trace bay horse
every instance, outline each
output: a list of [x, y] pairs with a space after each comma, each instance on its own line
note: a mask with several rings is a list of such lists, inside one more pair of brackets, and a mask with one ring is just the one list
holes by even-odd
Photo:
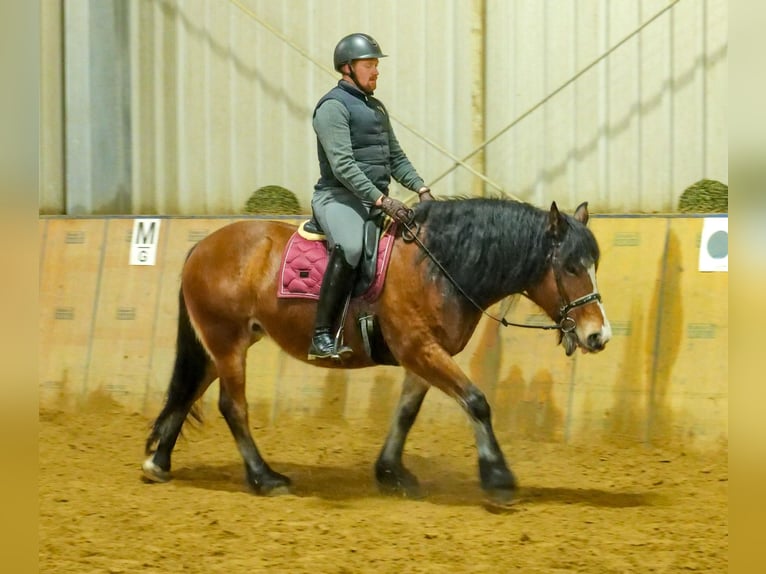
[[[518, 483], [508, 466], [492, 428], [490, 405], [482, 393], [452, 358], [466, 346], [486, 308], [512, 294], [525, 294], [552, 319], [567, 356], [579, 348], [584, 352], [602, 351], [612, 334], [595, 280], [601, 252], [588, 224], [587, 201], [570, 216], [559, 211], [554, 201], [549, 211], [514, 200], [495, 198], [452, 198], [415, 204], [412, 223], [396, 233], [384, 287], [375, 301], [351, 300], [345, 323], [345, 343], [355, 351], [349, 358], [311, 361], [316, 366], [351, 369], [374, 366], [353, 319], [362, 309], [374, 313], [391, 354], [407, 373], [390, 428], [373, 469], [381, 491], [406, 496], [419, 496], [419, 481], [402, 463], [405, 441], [431, 385], [455, 399], [467, 414], [474, 428], [481, 488], [493, 501], [511, 502]], [[182, 268], [175, 362], [164, 405], [147, 440], [143, 473], [149, 481], [164, 482], [170, 479], [171, 455], [187, 415], [197, 415], [194, 405], [216, 378], [220, 381], [219, 407], [244, 461], [247, 482], [257, 494], [286, 492], [292, 481], [270, 467], [259, 452], [249, 429], [245, 374], [247, 349], [267, 335], [291, 356], [306, 363], [316, 307], [314, 300], [277, 298], [282, 251], [297, 228], [283, 221], [244, 220], [225, 225], [193, 246]]]

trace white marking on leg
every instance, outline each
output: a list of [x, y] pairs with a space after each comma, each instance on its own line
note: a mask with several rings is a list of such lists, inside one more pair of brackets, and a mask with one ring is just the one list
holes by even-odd
[[170, 473], [162, 469], [154, 463], [152, 457], [148, 457], [142, 464], [142, 470], [145, 477], [153, 482], [162, 483], [170, 481]]

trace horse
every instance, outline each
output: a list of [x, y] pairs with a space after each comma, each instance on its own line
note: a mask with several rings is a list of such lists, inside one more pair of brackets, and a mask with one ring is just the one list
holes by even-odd
[[485, 396], [453, 359], [466, 345], [488, 307], [516, 293], [527, 297], [551, 317], [561, 345], [569, 356], [577, 349], [590, 354], [603, 350], [612, 333], [595, 279], [601, 251], [589, 227], [587, 202], [580, 204], [571, 216], [560, 211], [554, 201], [548, 211], [524, 202], [501, 198], [447, 198], [414, 204], [411, 223], [397, 229], [383, 290], [373, 302], [353, 297], [344, 316], [345, 343], [355, 351], [349, 358], [307, 361], [316, 305], [314, 300], [277, 297], [280, 263], [285, 248], [297, 226], [275, 220], [242, 220], [226, 225], [198, 242], [187, 255], [181, 274], [175, 362], [164, 405], [150, 430], [142, 471], [147, 481], [170, 481], [171, 455], [186, 417], [199, 415], [194, 405], [216, 378], [220, 381], [219, 410], [230, 429], [244, 463], [247, 483], [257, 495], [289, 492], [291, 479], [272, 469], [258, 450], [249, 429], [245, 374], [247, 349], [267, 335], [292, 357], [322, 367], [354, 369], [378, 365], [364, 349], [364, 342], [353, 317], [366, 310], [376, 316], [381, 335], [394, 359], [406, 372], [390, 428], [373, 468], [380, 491], [407, 497], [421, 496], [418, 479], [402, 461], [405, 442], [429, 388], [434, 386], [454, 399], [467, 414], [474, 430], [481, 488], [492, 501], [512, 504], [519, 485], [504, 457], [492, 427], [490, 406]]

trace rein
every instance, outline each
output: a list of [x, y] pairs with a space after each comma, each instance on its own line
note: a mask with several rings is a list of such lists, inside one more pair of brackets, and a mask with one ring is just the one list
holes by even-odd
[[[418, 237], [420, 229], [420, 223], [415, 223], [412, 227], [407, 223], [401, 222], [404, 228], [402, 232], [402, 238], [405, 243], [416, 242], [419, 246], [441, 271], [458, 291], [478, 310], [484, 315], [504, 326], [512, 326], [531, 329], [552, 330], [557, 330], [567, 334], [576, 328], [576, 321], [567, 314], [573, 309], [597, 301], [601, 302], [601, 295], [595, 291], [570, 302], [563, 287], [558, 262], [559, 242], [554, 242], [550, 256], [552, 266], [561, 303], [559, 310], [560, 319], [558, 323], [550, 325], [533, 325], [517, 323], [506, 320], [504, 315], [500, 317], [494, 316], [481, 307], [455, 280]], [[531, 300], [527, 292], [521, 292], [521, 294]]]

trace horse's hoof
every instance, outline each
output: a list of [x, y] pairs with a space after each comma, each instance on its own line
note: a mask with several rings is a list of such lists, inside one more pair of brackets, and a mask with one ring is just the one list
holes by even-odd
[[508, 514], [519, 510], [519, 500], [512, 497], [508, 498], [504, 495], [499, 499], [490, 496], [483, 502], [483, 507], [489, 512], [495, 514]]
[[259, 494], [263, 496], [273, 497], [287, 495], [291, 494], [290, 486], [286, 485], [282, 485], [269, 489], [271, 490], [265, 491], [262, 488], [259, 493]]
[[503, 498], [512, 498], [518, 486], [515, 476], [504, 464], [498, 464], [495, 462], [487, 462], [479, 460], [480, 479], [482, 488], [487, 495], [491, 497], [502, 501]]
[[153, 462], [152, 458], [147, 458], [142, 465], [143, 476], [147, 480], [154, 483], [163, 483], [168, 482], [171, 478], [170, 472], [162, 469]]
[[286, 494], [290, 494], [290, 487], [292, 483], [291, 479], [284, 475], [272, 471], [271, 473], [266, 476], [261, 477], [257, 480], [250, 480], [251, 486], [256, 493], [263, 496], [277, 496]]
[[387, 468], [380, 466], [376, 466], [376, 479], [379, 491], [384, 495], [393, 496], [398, 496], [403, 498], [418, 499], [424, 498], [419, 482], [415, 475], [403, 467], [395, 469]]
[[492, 489], [485, 490], [486, 500], [486, 504], [499, 508], [509, 508], [514, 505], [519, 501], [516, 497], [517, 489], [499, 488], [494, 488]]

